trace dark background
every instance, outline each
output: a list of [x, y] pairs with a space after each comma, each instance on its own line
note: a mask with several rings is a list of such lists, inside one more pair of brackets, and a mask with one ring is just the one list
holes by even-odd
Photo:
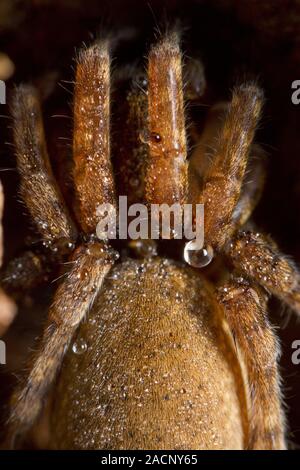
[[[190, 56], [201, 58], [205, 66], [207, 82], [214, 100], [227, 98], [234, 83], [247, 77], [256, 78], [265, 91], [266, 101], [263, 118], [256, 138], [268, 155], [268, 178], [261, 202], [255, 212], [254, 219], [260, 228], [272, 235], [283, 251], [292, 256], [300, 265], [300, 225], [299, 220], [300, 198], [300, 108], [291, 103], [291, 82], [300, 78], [300, 2], [295, 0], [260, 1], [256, 0], [216, 0], [130, 1], [61, 0], [10, 1], [0, 0], [0, 52], [7, 53], [15, 65], [15, 73], [8, 82], [8, 103], [10, 91], [15, 83], [31, 81], [39, 87], [44, 98], [44, 111], [50, 152], [55, 170], [59, 175], [59, 165], [70, 153], [68, 141], [57, 137], [71, 137], [71, 121], [50, 117], [54, 114], [71, 114], [72, 85], [64, 81], [72, 80], [75, 53], [84, 41], [87, 45], [99, 34], [109, 33], [115, 38], [123, 38], [120, 42], [116, 41], [114, 67], [144, 58], [159, 29], [180, 19], [184, 52]], [[8, 366], [0, 371], [1, 400], [5, 411], [6, 398], [30, 344], [39, 331], [44, 315], [44, 305], [48, 302], [53, 286], [47, 286], [35, 296], [24, 297], [18, 318], [6, 337], [8, 353]], [[6, 261], [19, 251], [30, 231], [26, 212], [17, 199], [17, 177], [11, 142], [10, 119], [3, 117], [0, 121], [0, 164], [2, 169], [11, 168], [0, 173], [4, 186], [6, 199], [4, 225], [5, 235], [5, 257]], [[281, 363], [284, 395], [287, 409], [291, 446], [300, 445], [300, 408], [297, 401], [300, 396], [300, 367], [291, 363], [292, 341], [300, 338], [300, 328], [296, 318], [275, 299], [270, 302], [271, 316], [280, 336], [283, 352]], [[8, 106], [1, 106], [1, 115], [9, 116]]]

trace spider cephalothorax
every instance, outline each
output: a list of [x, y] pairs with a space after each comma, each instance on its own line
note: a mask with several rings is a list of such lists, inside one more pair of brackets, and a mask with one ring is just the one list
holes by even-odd
[[[76, 224], [72, 221], [50, 169], [36, 90], [25, 85], [17, 89], [13, 103], [14, 135], [18, 166], [21, 177], [21, 194], [53, 261], [70, 251], [70, 269], [57, 289], [38, 349], [31, 361], [28, 373], [13, 395], [8, 430], [9, 439], [23, 434], [34, 424], [51, 387], [53, 391], [49, 419], [49, 446], [60, 448], [123, 448], [127, 449], [224, 448], [283, 449], [285, 445], [284, 424], [277, 366], [277, 341], [266, 314], [267, 293], [272, 293], [300, 312], [299, 273], [290, 261], [278, 252], [276, 246], [262, 235], [243, 230], [260, 193], [263, 177], [260, 161], [251, 170], [247, 165], [249, 154], [255, 151], [252, 143], [263, 100], [262, 92], [253, 82], [234, 88], [231, 102], [224, 106], [221, 120], [203, 131], [188, 167], [186, 129], [182, 77], [182, 60], [177, 34], [169, 34], [151, 48], [148, 59], [147, 93], [142, 88], [140, 96], [128, 95], [119, 152], [116, 162], [118, 183], [133, 202], [143, 199], [147, 203], [203, 203], [205, 210], [205, 243], [216, 256], [222, 253], [234, 269], [229, 282], [217, 289], [198, 270], [159, 256], [145, 243], [139, 251], [140, 255], [150, 255], [143, 260], [121, 259], [114, 265], [118, 257], [109, 244], [96, 239], [97, 207], [104, 203], [115, 204], [116, 193], [110, 156], [110, 54], [108, 42], [103, 41], [81, 52], [78, 58], [75, 85], [73, 150]], [[213, 138], [213, 157], [205, 161], [205, 143], [210, 130], [218, 127]], [[46, 262], [28, 257], [26, 272], [36, 275]], [[234, 350], [232, 336], [241, 352], [238, 356]], [[186, 252], [186, 259], [193, 265], [194, 261]], [[246, 169], [251, 172], [250, 182], [246, 178]], [[76, 334], [73, 348], [69, 347]], [[78, 238], [78, 231], [86, 234]]]

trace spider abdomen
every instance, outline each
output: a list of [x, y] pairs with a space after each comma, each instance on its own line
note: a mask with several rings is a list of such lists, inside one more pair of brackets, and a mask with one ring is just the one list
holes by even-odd
[[230, 342], [222, 327], [213, 295], [207, 282], [191, 269], [167, 260], [156, 258], [149, 261], [126, 261], [116, 266], [111, 272], [87, 319], [82, 323], [64, 362], [56, 387], [51, 419], [51, 446], [58, 448], [133, 449], [243, 449], [247, 433], [245, 397], [239, 366], [232, 351]]

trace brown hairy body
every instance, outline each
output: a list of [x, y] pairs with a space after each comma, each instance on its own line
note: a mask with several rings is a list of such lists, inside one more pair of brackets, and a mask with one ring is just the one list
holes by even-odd
[[215, 300], [212, 288], [205, 279], [194, 270], [159, 258], [147, 261], [126, 261], [112, 270], [87, 319], [83, 321], [65, 360], [56, 388], [50, 413], [50, 423], [51, 447], [62, 449], [74, 448], [131, 449], [243, 449], [247, 432], [247, 409], [239, 365], [235, 357], [230, 339], [222, 327], [222, 314]]

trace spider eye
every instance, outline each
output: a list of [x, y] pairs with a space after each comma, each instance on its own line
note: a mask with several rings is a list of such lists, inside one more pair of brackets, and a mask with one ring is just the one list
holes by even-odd
[[161, 141], [162, 140], [161, 135], [155, 132], [152, 132], [150, 135], [150, 137], [152, 141], [157, 143]]
[[154, 143], [158, 143], [162, 141], [162, 138], [160, 134], [156, 132], [150, 132], [150, 133], [146, 130], [145, 130], [140, 133], [140, 139], [143, 143], [148, 144], [150, 143], [150, 141]]
[[189, 265], [193, 267], [200, 268], [207, 266], [212, 260], [214, 256], [214, 252], [212, 247], [208, 245], [200, 249], [196, 249], [196, 240], [191, 240], [185, 244], [184, 253], [184, 259]]

